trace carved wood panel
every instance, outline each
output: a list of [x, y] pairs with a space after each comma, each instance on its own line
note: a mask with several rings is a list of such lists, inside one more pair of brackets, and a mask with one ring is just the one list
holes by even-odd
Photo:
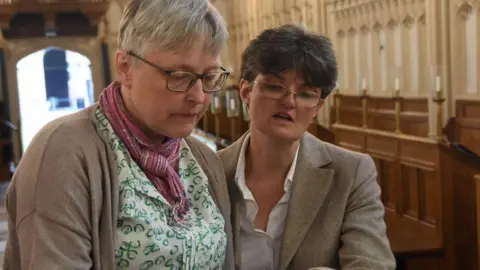
[[335, 123], [336, 143], [341, 146], [369, 154], [374, 159], [378, 174], [377, 180], [382, 191], [381, 199], [385, 207], [385, 219], [387, 226], [387, 232], [393, 251], [406, 259], [400, 263], [407, 269], [477, 269], [477, 260], [475, 198], [475, 189], [473, 176], [480, 171], [480, 167], [455, 150], [428, 138], [417, 137], [349, 126]]
[[395, 172], [395, 168], [393, 160], [388, 160], [374, 157], [375, 165], [376, 163], [377, 171], [378, 175], [377, 180], [381, 188], [382, 192], [381, 198], [384, 205], [386, 209], [386, 211], [395, 212], [396, 206], [396, 184], [394, 180]]
[[[428, 110], [427, 99], [423, 98], [412, 98], [401, 100], [401, 110], [400, 114], [401, 130], [403, 134], [419, 136], [424, 137], [428, 137]], [[396, 124], [394, 107], [395, 105], [392, 98], [372, 97], [367, 97], [367, 127], [371, 129], [393, 132], [395, 131]], [[362, 114], [363, 114], [361, 97], [357, 96], [340, 96], [340, 122], [346, 125], [360, 127], [363, 125]], [[331, 111], [331, 115], [335, 115], [336, 108], [334, 106]], [[336, 116], [331, 119], [337, 121]]]
[[207, 130], [203, 130], [206, 132], [215, 135], [215, 125], [214, 116], [208, 109], [205, 113], [207, 116]]
[[470, 100], [457, 100], [456, 105], [456, 117], [458, 125], [458, 130], [459, 142], [467, 147], [474, 152], [480, 155], [480, 101]]
[[[401, 251], [405, 250], [434, 249], [441, 248], [441, 234], [437, 225], [440, 215], [439, 179], [438, 174], [435, 170], [435, 164], [434, 160], [437, 156], [432, 153], [432, 144], [420, 143], [414, 141], [394, 139], [388, 136], [370, 134], [366, 136], [364, 151], [373, 157], [377, 166], [378, 176], [378, 181], [382, 190], [382, 200], [386, 209], [385, 219], [387, 223], [388, 235], [394, 250]], [[423, 153], [426, 149], [430, 150], [427, 154]]]

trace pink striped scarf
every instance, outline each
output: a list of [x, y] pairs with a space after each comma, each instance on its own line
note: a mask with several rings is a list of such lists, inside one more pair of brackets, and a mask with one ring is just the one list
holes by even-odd
[[180, 145], [181, 139], [175, 138], [168, 138], [161, 144], [153, 142], [142, 132], [125, 110], [121, 96], [119, 82], [113, 82], [101, 93], [99, 104], [117, 135], [122, 140], [133, 159], [140, 167], [158, 191], [173, 207], [173, 221], [179, 223], [183, 221], [186, 214], [188, 213], [190, 206], [185, 193], [184, 186], [177, 172], [177, 163], [179, 155]]

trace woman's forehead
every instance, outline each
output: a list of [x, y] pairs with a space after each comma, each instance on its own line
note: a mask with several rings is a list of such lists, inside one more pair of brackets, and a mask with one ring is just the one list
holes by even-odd
[[291, 70], [287, 70], [282, 72], [276, 73], [278, 72], [273, 72], [259, 73], [257, 77], [269, 79], [276, 79], [282, 81], [294, 81], [299, 83], [303, 83], [304, 82], [304, 78], [302, 73], [294, 70], [293, 69]]
[[204, 72], [218, 69], [221, 65], [220, 55], [214, 55], [206, 53], [203, 49], [191, 49], [189, 50], [163, 51], [160, 50], [154, 51], [148, 56], [151, 61], [170, 69], [194, 72], [200, 73]]

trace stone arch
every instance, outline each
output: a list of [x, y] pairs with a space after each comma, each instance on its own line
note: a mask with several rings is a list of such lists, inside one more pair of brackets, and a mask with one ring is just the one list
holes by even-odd
[[[5, 49], [6, 53], [6, 63], [8, 72], [7, 77], [8, 81], [9, 109], [11, 116], [11, 120], [14, 125], [20, 126], [20, 117], [19, 98], [16, 65], [20, 60], [29, 55], [42, 49], [54, 47], [79, 53], [89, 59], [91, 66], [92, 77], [94, 88], [94, 99], [97, 100], [104, 87], [104, 80], [100, 47], [99, 41], [95, 38], [68, 38], [57, 38], [53, 39], [45, 38], [38, 38], [7, 41]], [[18, 162], [21, 155], [21, 148], [20, 135], [13, 137], [15, 153], [15, 161]]]

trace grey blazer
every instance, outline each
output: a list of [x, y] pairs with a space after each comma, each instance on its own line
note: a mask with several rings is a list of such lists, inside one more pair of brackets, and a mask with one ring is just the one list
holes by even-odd
[[[280, 260], [280, 269], [304, 270], [316, 267], [328, 267], [336, 269], [367, 269], [384, 270], [395, 269], [395, 261], [386, 236], [386, 226], [384, 222], [384, 208], [380, 198], [380, 188], [376, 181], [377, 174], [374, 162], [368, 155], [347, 150], [321, 141], [307, 132], [301, 140], [298, 159], [293, 180], [293, 191], [285, 223], [285, 228]], [[234, 181], [236, 167], [241, 147], [246, 137], [246, 133], [238, 141], [218, 153], [224, 164], [231, 201], [236, 266], [241, 268], [240, 231], [238, 212], [241, 194]]]

